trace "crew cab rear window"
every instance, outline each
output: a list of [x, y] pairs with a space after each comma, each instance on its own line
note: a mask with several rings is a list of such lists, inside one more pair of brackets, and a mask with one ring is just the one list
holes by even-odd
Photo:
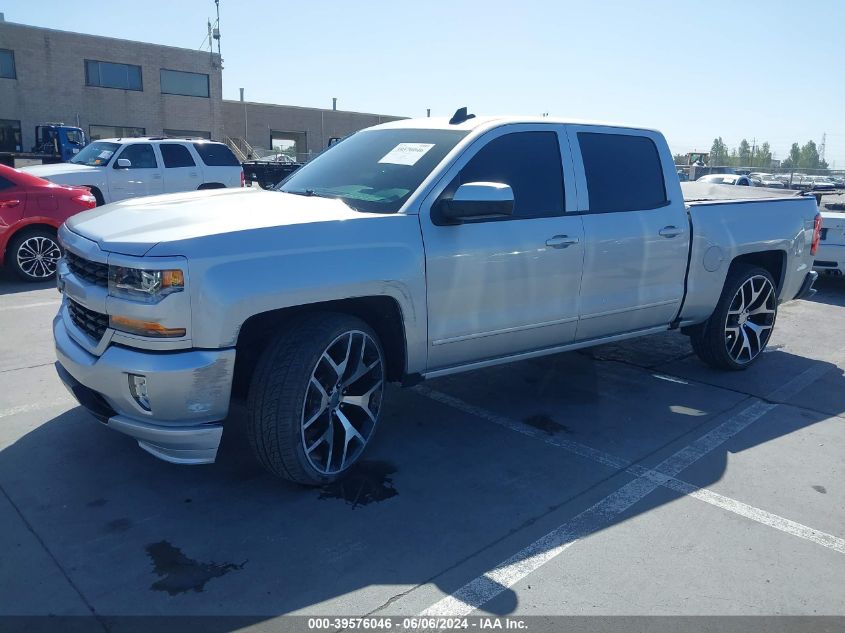
[[240, 166], [240, 163], [228, 147], [220, 143], [201, 143], [197, 142], [192, 144], [204, 162], [208, 166]]
[[578, 138], [584, 165], [591, 212], [609, 212], [647, 210], [663, 206], [667, 201], [662, 166], [656, 145], [651, 139], [644, 136], [578, 132]]
[[173, 143], [162, 143], [159, 147], [166, 168], [178, 168], [195, 166], [195, 163], [188, 150], [184, 145]]
[[564, 208], [564, 188], [560, 152], [557, 134], [553, 132], [515, 132], [498, 137], [487, 143], [462, 169], [457, 179], [446, 190], [456, 190], [458, 185], [473, 182], [493, 182], [507, 184], [513, 189], [514, 207], [513, 216], [528, 217], [540, 217], [562, 215]]

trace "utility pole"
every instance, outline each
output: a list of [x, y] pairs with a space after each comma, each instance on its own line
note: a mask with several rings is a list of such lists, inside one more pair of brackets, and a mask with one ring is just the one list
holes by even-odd
[[825, 160], [825, 156], [826, 134], [827, 133], [823, 133], [821, 143], [819, 148], [819, 152], [820, 162]]
[[753, 169], [754, 163], [754, 159], [756, 144], [756, 138], [755, 136], [752, 140], [751, 156], [751, 160], [750, 158], [751, 163], [750, 167], [752, 167]]
[[218, 50], [218, 55], [221, 61], [221, 68], [222, 66], [222, 61], [220, 29], [220, 21], [219, 0], [215, 0], [216, 10], [217, 17], [216, 26], [213, 32], [213, 37], [217, 40]]

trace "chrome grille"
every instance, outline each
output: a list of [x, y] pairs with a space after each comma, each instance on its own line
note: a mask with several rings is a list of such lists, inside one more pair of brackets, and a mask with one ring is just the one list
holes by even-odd
[[65, 251], [65, 260], [70, 270], [77, 276], [93, 284], [104, 287], [108, 287], [108, 265], [103, 263], [94, 262], [80, 257], [69, 251]]
[[99, 342], [108, 327], [109, 321], [107, 315], [89, 309], [68, 298], [68, 310], [74, 324]]

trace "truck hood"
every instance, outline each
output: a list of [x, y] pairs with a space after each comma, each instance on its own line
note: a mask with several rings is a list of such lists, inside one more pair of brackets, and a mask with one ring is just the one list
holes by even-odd
[[80, 174], [93, 173], [100, 173], [100, 168], [86, 165], [70, 163], [59, 163], [55, 164], [38, 165], [21, 168], [21, 171], [37, 177], [49, 180], [53, 180], [57, 177]]
[[263, 228], [377, 217], [383, 215], [355, 211], [339, 200], [251, 189], [219, 189], [152, 196], [123, 201], [78, 214], [67, 220], [67, 227], [73, 232], [98, 243], [102, 250], [136, 256], [143, 256], [159, 243], [176, 242], [214, 235], [227, 234]]

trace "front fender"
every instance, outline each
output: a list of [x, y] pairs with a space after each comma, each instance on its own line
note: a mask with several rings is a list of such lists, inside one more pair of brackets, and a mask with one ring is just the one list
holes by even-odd
[[[425, 370], [426, 340], [425, 265], [422, 241], [417, 216], [397, 216], [257, 230], [192, 240], [188, 257], [192, 318], [193, 346], [203, 348], [235, 346], [241, 326], [249, 317], [274, 310], [358, 297], [383, 296], [393, 298], [400, 306], [406, 338], [407, 370], [412, 373]], [[198, 254], [200, 248], [206, 252], [205, 257]]]

